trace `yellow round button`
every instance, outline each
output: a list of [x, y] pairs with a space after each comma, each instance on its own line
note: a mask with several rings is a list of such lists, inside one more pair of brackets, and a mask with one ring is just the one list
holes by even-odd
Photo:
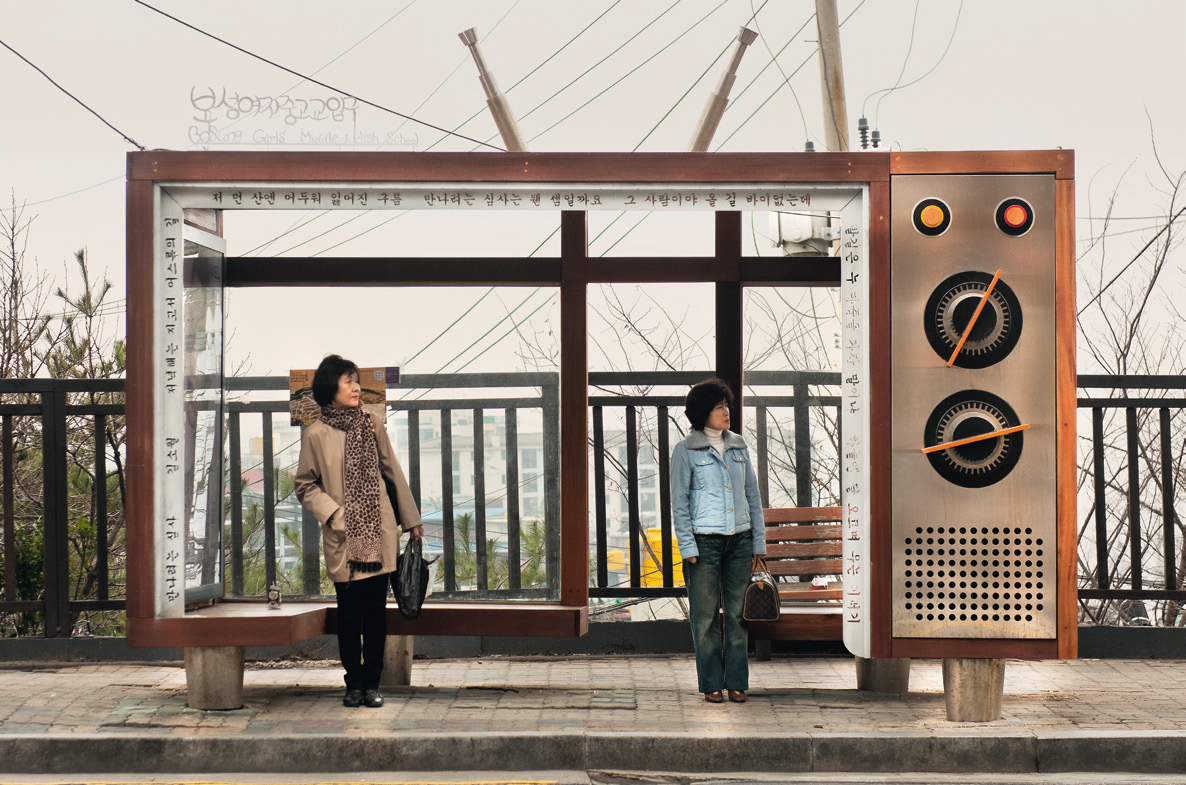
[[944, 213], [943, 209], [936, 205], [931, 204], [922, 209], [919, 215], [920, 222], [927, 228], [935, 228], [941, 225], [944, 220]]

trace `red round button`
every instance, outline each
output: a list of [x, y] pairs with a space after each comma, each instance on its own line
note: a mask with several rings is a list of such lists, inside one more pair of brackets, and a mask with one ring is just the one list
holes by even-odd
[[1026, 209], [1022, 206], [1017, 204], [1013, 204], [1006, 208], [1002, 217], [1005, 223], [1012, 227], [1021, 227], [1026, 223], [1028, 216]]

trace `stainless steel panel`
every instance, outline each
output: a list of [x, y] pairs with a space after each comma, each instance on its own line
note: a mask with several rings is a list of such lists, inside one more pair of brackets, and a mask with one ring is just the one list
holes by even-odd
[[[1049, 639], [1056, 637], [1055, 304], [1054, 179], [1051, 175], [895, 176], [892, 185], [892, 565], [892, 635], [896, 637]], [[953, 393], [978, 389], [1002, 398], [1030, 428], [1023, 433], [1019, 461], [1004, 478], [985, 487], [962, 487], [941, 476], [921, 451], [928, 419], [939, 403]], [[927, 300], [938, 285], [953, 274], [974, 270], [991, 275], [999, 268], [1023, 315], [1020, 338], [1002, 362], [983, 368], [947, 367], [924, 333]], [[1011, 196], [1025, 199], [1033, 208], [1034, 224], [1026, 234], [1013, 238], [996, 227], [995, 209]], [[941, 235], [929, 238], [914, 228], [912, 209], [925, 198], [940, 198], [950, 209], [951, 223]], [[989, 317], [1003, 318], [998, 308]]]

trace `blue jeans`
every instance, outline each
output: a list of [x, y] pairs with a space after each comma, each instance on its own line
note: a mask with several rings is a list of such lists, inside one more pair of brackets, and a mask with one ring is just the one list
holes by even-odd
[[[695, 650], [699, 691], [709, 693], [724, 689], [748, 691], [748, 633], [742, 618], [744, 594], [752, 572], [752, 537], [749, 531], [729, 535], [695, 535], [699, 554], [694, 565], [684, 561], [684, 575], [688, 590], [691, 623]], [[723, 627], [718, 621], [718, 610], [723, 607]]]

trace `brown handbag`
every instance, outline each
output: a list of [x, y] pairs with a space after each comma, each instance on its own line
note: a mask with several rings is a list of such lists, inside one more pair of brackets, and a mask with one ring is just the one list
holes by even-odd
[[780, 615], [780, 601], [777, 586], [762, 556], [757, 556], [751, 578], [744, 595], [742, 616], [745, 621], [777, 621]]

